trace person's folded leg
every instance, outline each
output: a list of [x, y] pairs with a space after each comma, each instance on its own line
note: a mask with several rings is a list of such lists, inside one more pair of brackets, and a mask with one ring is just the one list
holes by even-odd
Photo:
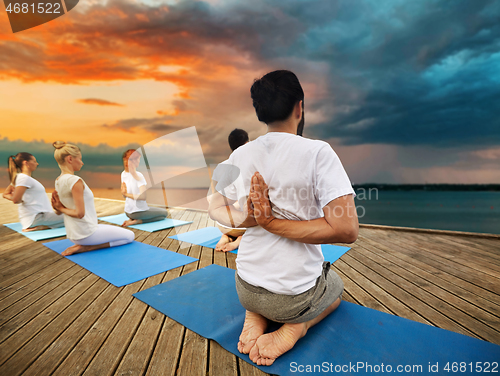
[[261, 287], [254, 286], [244, 281], [236, 274], [236, 288], [241, 303], [246, 310], [262, 315], [270, 320], [282, 323], [299, 323], [306, 322], [313, 319], [318, 316], [341, 296], [344, 288], [343, 282], [339, 276], [330, 268], [330, 262], [324, 262], [322, 274], [317, 278], [315, 286], [303, 293], [296, 295], [291, 295], [277, 294], [269, 291]]
[[51, 228], [59, 228], [64, 226], [64, 215], [58, 215], [54, 212], [41, 212], [43, 213], [38, 213], [30, 226], [30, 228], [41, 226], [47, 226]]
[[156, 222], [165, 219], [168, 215], [168, 210], [161, 208], [152, 207], [145, 211], [140, 211], [132, 213], [125, 213], [129, 218], [133, 220], [140, 220], [144, 223]]
[[133, 241], [135, 236], [133, 231], [126, 229], [110, 225], [99, 224], [97, 230], [91, 235], [85, 238], [77, 240], [71, 240], [76, 244], [86, 246], [96, 245], [108, 243], [110, 247], [113, 247], [130, 243]]

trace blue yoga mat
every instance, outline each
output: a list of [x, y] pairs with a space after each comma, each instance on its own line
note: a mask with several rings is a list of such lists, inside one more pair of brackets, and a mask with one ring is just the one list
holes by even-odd
[[[197, 261], [197, 259], [153, 246], [134, 241], [125, 245], [76, 254], [66, 257], [77, 264], [114, 285], [118, 287], [129, 284], [160, 273]], [[60, 254], [67, 248], [74, 244], [68, 239], [58, 241], [43, 243], [46, 247]]]
[[50, 239], [63, 236], [66, 236], [66, 232], [65, 227], [63, 227], [52, 229], [43, 230], [35, 231], [23, 232], [21, 223], [12, 223], [3, 225], [34, 241]]
[[[133, 228], [149, 232], [153, 232], [171, 228], [183, 225], [192, 223], [192, 222], [166, 218], [166, 219], [159, 221], [128, 226], [129, 228]], [[100, 220], [119, 225], [122, 225], [123, 222], [129, 219], [123, 212], [122, 214], [115, 215], [98, 218]]]
[[[277, 359], [271, 367], [259, 366], [264, 372], [280, 375], [292, 375], [301, 374], [314, 375], [355, 373], [360, 374], [380, 374], [382, 365], [388, 374], [390, 369], [396, 374], [398, 366], [421, 366], [421, 372], [416, 369], [398, 374], [451, 375], [445, 369], [447, 363], [451, 371], [454, 362], [467, 364], [468, 371], [460, 374], [475, 374], [476, 362], [480, 362], [483, 369], [488, 361], [490, 365], [500, 359], [500, 346], [470, 337], [409, 320], [343, 301], [338, 309], [314, 327], [296, 344], [294, 348]], [[248, 356], [238, 352], [237, 343], [243, 326], [245, 311], [239, 302], [236, 291], [234, 270], [215, 265], [212, 265], [135, 294], [137, 298], [202, 336], [217, 341], [222, 347], [253, 365]], [[430, 367], [434, 370], [436, 365], [438, 372], [431, 372]]]
[[[208, 227], [168, 237], [170, 238], [210, 248], [215, 249], [216, 245], [220, 239], [222, 235], [221, 231], [215, 227]], [[321, 246], [325, 261], [333, 263], [351, 248], [348, 247], [326, 244]], [[230, 252], [237, 254], [237, 249]]]

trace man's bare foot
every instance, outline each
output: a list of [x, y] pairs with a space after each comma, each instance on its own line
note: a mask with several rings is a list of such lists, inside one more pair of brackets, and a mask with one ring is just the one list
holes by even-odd
[[298, 324], [285, 324], [279, 329], [273, 332], [260, 336], [251, 350], [249, 354], [251, 360], [258, 365], [263, 365], [267, 366], [272, 365], [276, 358], [293, 348], [297, 341], [307, 333], [307, 323], [300, 323]]
[[229, 243], [230, 241], [229, 237], [227, 235], [223, 234], [221, 237], [221, 238], [217, 244], [215, 250], [218, 251], [222, 251], [222, 249], [225, 245]]
[[252, 312], [246, 311], [244, 326], [241, 334], [239, 338], [238, 346], [238, 351], [244, 354], [248, 354], [252, 348], [259, 337], [263, 335], [266, 329], [268, 324], [268, 320], [264, 317], [259, 314]]
[[122, 225], [120, 226], [125, 227], [132, 225], [139, 224], [143, 223], [142, 222], [142, 220], [134, 220], [130, 219], [125, 221], [124, 221]]
[[44, 225], [40, 225], [40, 226], [33, 227], [21, 230], [24, 232], [36, 231], [50, 229], [50, 227]]
[[223, 252], [229, 252], [234, 250], [238, 248], [238, 245], [236, 241], [232, 241], [234, 242], [230, 242], [224, 245], [221, 250]]
[[276, 358], [293, 348], [293, 347], [299, 339], [306, 335], [308, 329], [315, 325], [334, 311], [341, 304], [341, 298], [338, 298], [319, 315], [315, 318], [304, 323], [292, 324], [285, 324], [278, 330], [270, 333], [261, 335], [257, 340], [254, 346], [250, 351], [249, 356], [252, 361], [258, 365], [272, 365]]
[[76, 244], [73, 244], [75, 245], [69, 247], [64, 251], [60, 255], [67, 256], [77, 253], [81, 253], [82, 252], [82, 248], [84, 248], [84, 246]]

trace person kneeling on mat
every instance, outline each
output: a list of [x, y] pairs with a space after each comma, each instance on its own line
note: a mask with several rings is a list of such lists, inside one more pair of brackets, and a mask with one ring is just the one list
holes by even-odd
[[61, 170], [61, 175], [55, 180], [55, 191], [52, 196], [52, 206], [56, 212], [63, 213], [67, 236], [75, 244], [61, 253], [63, 256], [131, 243], [134, 239], [134, 233], [129, 230], [110, 225], [98, 224], [93, 193], [81, 177], [74, 175], [84, 165], [80, 150], [76, 145], [68, 144], [62, 141], [58, 141], [53, 144], [55, 150], [54, 156]]
[[[216, 224], [218, 228], [223, 234], [221, 238], [217, 244], [215, 249], [216, 251], [229, 252], [234, 250], [238, 248], [241, 241], [243, 235], [246, 229], [237, 229], [229, 227], [224, 226], [217, 222]], [[249, 137], [247, 132], [242, 129], [237, 128], [231, 131], [228, 137], [228, 142], [230, 147], [233, 152], [241, 146], [249, 142]]]
[[18, 205], [19, 218], [23, 232], [43, 230], [51, 228], [58, 228], [64, 226], [63, 216], [54, 212], [52, 208], [44, 187], [40, 182], [32, 177], [32, 173], [36, 170], [39, 164], [36, 159], [32, 154], [25, 152], [21, 152], [8, 158], [8, 169], [11, 182], [3, 194], [4, 198]]
[[168, 213], [167, 209], [159, 208], [149, 207], [146, 201], [146, 181], [144, 175], [137, 170], [140, 160], [140, 154], [133, 149], [129, 149], [123, 153], [122, 157], [124, 166], [124, 170], [121, 175], [121, 189], [122, 195], [126, 198], [125, 205], [125, 213], [129, 219], [123, 222], [122, 226], [127, 226], [158, 221], [163, 220], [167, 217]]
[[[209, 207], [209, 216], [227, 226], [248, 228], [241, 240], [237, 257], [236, 288], [240, 302], [246, 310], [245, 320], [237, 348], [242, 353], [249, 354], [250, 359], [258, 365], [271, 365], [279, 356], [293, 348], [298, 340], [307, 334], [308, 329], [325, 318], [339, 306], [343, 289], [343, 282], [324, 260], [320, 244], [333, 243], [352, 243], [357, 239], [359, 226], [354, 203], [355, 194], [348, 177], [338, 157], [328, 143], [301, 137], [304, 123], [304, 93], [296, 75], [289, 71], [282, 70], [269, 73], [252, 84], [251, 96], [259, 120], [267, 125], [267, 133], [233, 152], [226, 163], [216, 168], [228, 171], [228, 176], [237, 172], [241, 175], [236, 179], [215, 174], [219, 179]], [[266, 333], [269, 320], [284, 323], [277, 331]], [[233, 204], [237, 202], [247, 210], [237, 211]], [[234, 170], [228, 169], [228, 165], [234, 166]]]

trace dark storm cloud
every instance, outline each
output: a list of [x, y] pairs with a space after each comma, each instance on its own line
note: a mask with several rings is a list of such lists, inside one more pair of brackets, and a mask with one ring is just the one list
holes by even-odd
[[471, 2], [464, 1], [450, 2], [440, 1], [411, 3], [407, 2], [287, 2], [281, 6], [283, 11], [308, 25], [307, 29], [289, 50], [313, 60], [327, 62], [330, 68], [329, 96], [312, 104], [309, 108], [325, 112], [327, 120], [309, 130], [316, 136], [324, 138], [340, 138], [343, 144], [379, 143], [401, 145], [431, 145], [443, 147], [465, 145], [500, 145], [500, 113], [498, 104], [500, 96], [500, 22], [500, 2], [482, 0]]

